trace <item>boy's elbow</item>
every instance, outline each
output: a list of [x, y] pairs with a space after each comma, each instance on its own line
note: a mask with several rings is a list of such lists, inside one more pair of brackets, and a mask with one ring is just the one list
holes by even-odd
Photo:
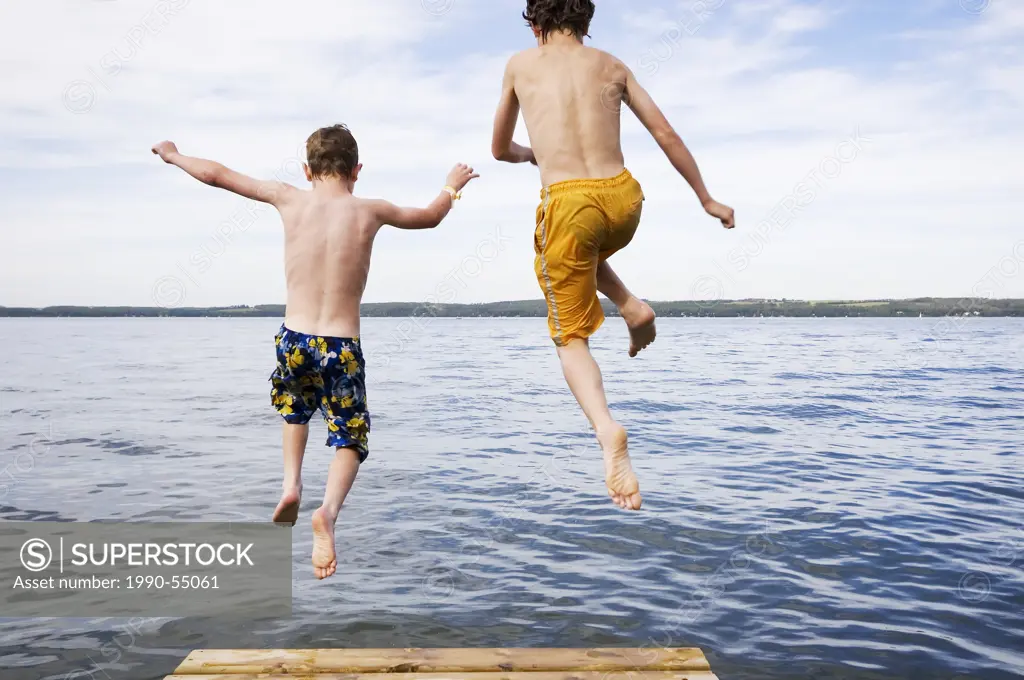
[[675, 146], [682, 143], [682, 140], [678, 133], [669, 125], [665, 125], [657, 128], [652, 131], [652, 135], [660, 146], [664, 148]]
[[224, 168], [215, 166], [215, 167], [206, 168], [199, 173], [197, 177], [200, 181], [213, 187], [218, 187], [222, 186], [224, 177]]
[[444, 214], [438, 211], [428, 212], [423, 218], [420, 224], [422, 229], [435, 229], [440, 225], [444, 218]]
[[492, 145], [492, 155], [496, 161], [509, 161], [510, 149], [508, 146]]

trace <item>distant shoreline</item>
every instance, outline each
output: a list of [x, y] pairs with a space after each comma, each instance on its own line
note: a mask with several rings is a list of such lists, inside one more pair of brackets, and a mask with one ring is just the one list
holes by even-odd
[[[866, 318], [971, 316], [988, 317], [1024, 317], [1024, 299], [952, 298], [916, 298], [901, 300], [822, 301], [753, 299], [743, 300], [649, 302], [660, 317], [734, 318], [743, 317], [862, 317]], [[0, 307], [0, 318], [45, 318], [66, 317], [89, 318], [185, 318], [208, 317], [235, 318], [284, 318], [285, 305], [261, 305], [204, 308], [120, 307], [56, 306], [41, 308]], [[362, 317], [434, 317], [457, 318], [544, 317], [548, 314], [543, 299], [475, 304], [372, 303], [361, 306]], [[607, 316], [617, 315], [614, 308], [607, 300], [602, 300]]]

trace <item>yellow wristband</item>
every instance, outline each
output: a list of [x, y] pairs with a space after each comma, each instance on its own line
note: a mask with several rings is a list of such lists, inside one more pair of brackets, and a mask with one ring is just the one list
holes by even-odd
[[449, 185], [447, 185], [442, 189], [451, 195], [453, 201], [460, 200], [462, 196], [461, 192], [457, 192], [454, 188]]

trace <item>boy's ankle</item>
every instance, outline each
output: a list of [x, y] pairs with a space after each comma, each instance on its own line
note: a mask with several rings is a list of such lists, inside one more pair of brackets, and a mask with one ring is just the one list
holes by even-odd
[[321, 505], [317, 512], [322, 514], [323, 517], [331, 523], [335, 523], [340, 512], [340, 508], [333, 508], [326, 505]]
[[620, 424], [612, 419], [598, 426], [594, 426], [595, 435], [600, 439], [620, 436], [626, 433], [625, 428]]

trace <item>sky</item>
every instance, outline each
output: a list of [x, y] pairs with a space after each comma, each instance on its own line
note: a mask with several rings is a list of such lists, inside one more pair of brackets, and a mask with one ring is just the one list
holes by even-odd
[[[281, 227], [275, 211], [201, 185], [149, 153], [154, 142], [172, 139], [184, 153], [214, 159], [240, 171], [301, 185], [302, 142], [316, 128], [343, 121], [358, 138], [364, 168], [356, 193], [422, 206], [434, 198], [455, 162], [468, 162], [482, 174], [440, 228], [422, 233], [383, 230], [376, 243], [365, 302], [443, 300], [465, 303], [542, 297], [533, 272], [532, 234], [541, 181], [535, 167], [499, 164], [490, 157], [490, 133], [505, 61], [535, 43], [521, 18], [524, 0], [217, 0], [50, 0], [3, 4], [0, 13], [0, 306], [88, 305], [209, 306], [283, 303], [285, 294]], [[730, 233], [703, 212], [690, 189], [627, 109], [623, 144], [628, 167], [642, 184], [647, 198], [643, 222], [632, 244], [610, 261], [634, 294], [652, 300], [775, 298], [830, 300], [916, 297], [1024, 297], [1024, 3], [1014, 0], [599, 0], [588, 44], [615, 53], [635, 72], [693, 151], [713, 197], [736, 208], [737, 228]], [[516, 140], [529, 142], [521, 123]]]

